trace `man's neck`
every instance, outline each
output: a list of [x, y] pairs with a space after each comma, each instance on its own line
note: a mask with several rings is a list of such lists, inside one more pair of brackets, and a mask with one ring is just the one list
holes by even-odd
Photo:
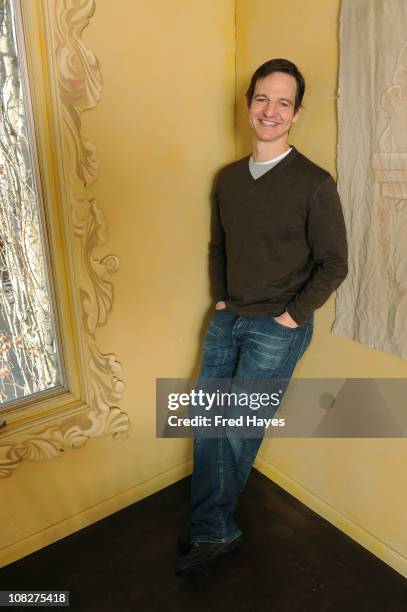
[[288, 141], [278, 142], [273, 142], [271, 143], [259, 141], [253, 141], [252, 157], [255, 162], [265, 162], [273, 159], [279, 156], [288, 151], [289, 147]]

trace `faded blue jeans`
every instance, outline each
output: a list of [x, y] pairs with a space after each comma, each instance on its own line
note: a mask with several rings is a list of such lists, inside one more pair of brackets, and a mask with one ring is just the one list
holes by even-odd
[[[313, 330], [313, 315], [304, 327], [290, 328], [278, 323], [273, 316], [258, 317], [237, 315], [228, 309], [216, 310], [208, 326], [203, 345], [203, 357], [198, 386], [205, 387], [206, 382], [224, 378], [239, 381], [261, 380], [262, 392], [268, 387], [270, 391], [275, 390], [275, 381], [283, 379], [287, 385], [297, 363], [310, 343]], [[191, 482], [191, 494], [189, 508], [190, 541], [211, 542], [223, 542], [237, 538], [241, 533], [234, 519], [234, 513], [239, 495], [243, 490], [263, 438], [263, 434], [258, 437], [221, 436], [217, 437], [194, 437], [194, 464]]]

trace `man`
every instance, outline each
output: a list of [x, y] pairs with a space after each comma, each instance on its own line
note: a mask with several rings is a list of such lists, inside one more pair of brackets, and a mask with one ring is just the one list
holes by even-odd
[[[290, 128], [299, 118], [306, 83], [294, 63], [284, 59], [273, 59], [260, 66], [254, 73], [246, 95], [249, 120], [253, 135], [252, 154], [227, 166], [220, 173], [215, 186], [210, 245], [210, 273], [215, 310], [204, 340], [200, 385], [207, 380], [259, 380], [271, 385], [273, 380], [290, 378], [295, 367], [311, 340], [313, 325], [313, 312], [325, 302], [347, 275], [347, 254], [346, 233], [339, 197], [332, 177], [288, 144]], [[174, 569], [179, 576], [202, 570], [218, 556], [240, 545], [241, 533], [233, 517], [239, 494], [244, 488], [262, 438], [219, 437], [196, 437], [194, 441], [194, 469], [192, 477], [188, 532], [179, 541], [179, 556]]]

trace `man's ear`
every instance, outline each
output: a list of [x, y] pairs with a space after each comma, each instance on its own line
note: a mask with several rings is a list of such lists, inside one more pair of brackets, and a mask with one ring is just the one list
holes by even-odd
[[302, 108], [301, 105], [294, 115], [293, 120], [292, 118], [292, 123], [295, 123], [298, 119], [300, 117], [300, 113], [301, 113]]

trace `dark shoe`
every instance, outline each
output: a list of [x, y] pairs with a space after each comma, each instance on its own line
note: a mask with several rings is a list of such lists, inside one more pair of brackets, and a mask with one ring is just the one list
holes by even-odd
[[176, 575], [188, 575], [199, 572], [205, 568], [220, 555], [231, 551], [237, 548], [241, 543], [241, 535], [236, 538], [222, 543], [196, 542], [189, 544], [188, 552], [177, 559], [175, 566], [175, 571]]

